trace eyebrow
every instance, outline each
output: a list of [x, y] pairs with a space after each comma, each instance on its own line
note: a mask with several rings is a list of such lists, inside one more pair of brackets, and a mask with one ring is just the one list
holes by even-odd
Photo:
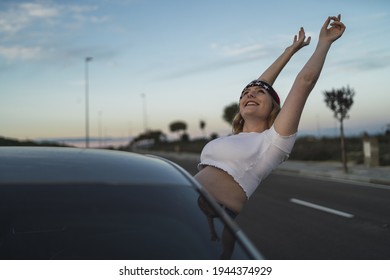
[[241, 96], [246, 93], [250, 91], [251, 88], [256, 88], [257, 91], [261, 91], [268, 92], [266, 89], [260, 86], [251, 86], [253, 87], [249, 87], [244, 90], [241, 95]]

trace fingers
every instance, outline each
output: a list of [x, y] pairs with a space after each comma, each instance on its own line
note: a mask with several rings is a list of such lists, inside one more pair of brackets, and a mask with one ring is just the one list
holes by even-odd
[[311, 38], [311, 37], [310, 35], [304, 43], [305, 46], [310, 44]]
[[336, 23], [341, 23], [342, 25], [341, 18], [341, 14], [340, 14], [336, 17], [337, 16], [332, 16], [328, 17], [328, 18], [325, 23], [324, 26], [328, 26], [329, 25], [333, 26], [335, 22]]
[[[341, 16], [340, 14], [337, 16], [329, 16], [325, 22], [322, 28], [324, 32], [325, 31], [330, 30], [330, 29], [334, 29], [338, 30], [342, 32], [346, 29], [345, 25], [341, 22]], [[330, 28], [328, 29], [328, 26], [330, 26]]]
[[335, 22], [340, 22], [341, 18], [341, 17], [340, 13], [338, 16], [329, 16], [324, 23], [322, 28], [325, 29], [327, 29], [329, 25], [333, 25], [331, 24]]
[[346, 28], [344, 24], [341, 22], [337, 22], [336, 24], [336, 22], [331, 26], [336, 29], [339, 35], [337, 36], [339, 37], [343, 34]]
[[329, 16], [325, 22], [320, 33], [320, 39], [321, 37], [330, 42], [333, 42], [339, 38], [344, 32], [346, 28], [344, 24], [344, 23], [341, 22], [341, 16], [340, 14], [337, 16]]
[[336, 21], [340, 21], [341, 17], [340, 13], [337, 17], [335, 16], [328, 17], [330, 18], [330, 20]]
[[305, 32], [303, 27], [301, 27], [300, 32], [299, 34], [302, 41], [303, 46], [309, 45], [311, 40], [311, 37], [310, 36], [306, 38]]
[[330, 26], [334, 27], [338, 29], [342, 29], [346, 27], [345, 26], [342, 22], [333, 22], [329, 24], [331, 25]]
[[331, 18], [332, 17], [328, 17], [324, 23], [322, 27], [322, 29], [327, 29], [328, 25], [330, 24]]
[[295, 35], [294, 38], [293, 45], [299, 46], [299, 48], [309, 45], [311, 40], [311, 37], [306, 38], [305, 31], [303, 27], [301, 27], [298, 33], [298, 35]]
[[340, 14], [336, 17], [332, 17], [333, 22], [330, 23], [330, 26], [334, 28], [339, 30], [340, 31], [344, 32], [345, 28], [346, 28], [344, 24], [344, 23], [341, 22], [341, 16]]
[[303, 27], [301, 27], [298, 34], [299, 35], [298, 37], [298, 41], [304, 41], [305, 39], [305, 32]]

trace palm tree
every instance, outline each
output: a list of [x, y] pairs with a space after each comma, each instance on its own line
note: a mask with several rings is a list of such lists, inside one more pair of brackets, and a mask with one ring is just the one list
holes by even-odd
[[[174, 121], [176, 122], [172, 122], [169, 126], [170, 131], [173, 132], [178, 132], [183, 131], [183, 135], [185, 133], [187, 128], [187, 124], [185, 122], [181, 121]], [[179, 137], [180, 139], [180, 136]]]
[[334, 116], [340, 123], [340, 139], [342, 158], [343, 165], [345, 174], [348, 172], [346, 151], [345, 142], [343, 120], [350, 117], [347, 114], [353, 103], [353, 98], [356, 92], [348, 86], [337, 90], [333, 89], [330, 91], [324, 91], [325, 101], [326, 105], [334, 112]]
[[206, 122], [202, 120], [200, 120], [199, 124], [200, 128], [202, 131], [203, 136], [205, 139], [205, 130]]

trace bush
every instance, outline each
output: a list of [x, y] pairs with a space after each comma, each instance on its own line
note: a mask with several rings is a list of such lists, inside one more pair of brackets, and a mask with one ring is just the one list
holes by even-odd
[[[340, 138], [327, 138], [303, 137], [297, 139], [296, 143], [290, 156], [290, 159], [296, 160], [321, 161], [341, 161], [341, 157]], [[354, 138], [345, 138], [348, 158], [348, 161], [363, 162], [362, 141], [360, 137]]]

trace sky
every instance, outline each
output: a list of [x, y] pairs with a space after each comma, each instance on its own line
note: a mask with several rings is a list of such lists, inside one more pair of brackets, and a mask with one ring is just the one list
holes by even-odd
[[63, 138], [84, 137], [86, 129], [86, 83], [88, 87], [89, 133], [91, 137], [135, 137], [147, 129], [160, 130], [169, 135], [169, 124], [179, 120], [187, 123], [189, 136], [193, 138], [203, 135], [198, 123], [206, 121], [205, 134], [215, 133], [222, 135], [230, 133], [230, 125], [222, 119], [223, 109], [238, 99], [242, 89], [247, 83], [256, 78], [289, 46], [301, 26], [305, 28], [307, 36], [312, 36], [311, 44], [304, 48], [291, 59], [274, 85], [283, 103], [296, 76], [315, 49], [320, 28], [328, 16], [340, 14], [347, 28], [343, 36], [334, 43], [328, 55], [322, 74], [307, 103], [302, 116], [299, 130], [302, 135], [306, 133], [321, 136], [338, 133], [338, 123], [324, 101], [323, 92], [348, 86], [355, 91], [354, 103], [345, 124], [346, 134], [372, 133], [383, 132], [390, 119], [389, 107], [390, 81], [390, 1], [331, 0], [327, 1], [299, 0], [294, 1], [226, 0], [69, 0], [65, 1], [45, 0], [0, 0], [0, 136], [21, 139]]

